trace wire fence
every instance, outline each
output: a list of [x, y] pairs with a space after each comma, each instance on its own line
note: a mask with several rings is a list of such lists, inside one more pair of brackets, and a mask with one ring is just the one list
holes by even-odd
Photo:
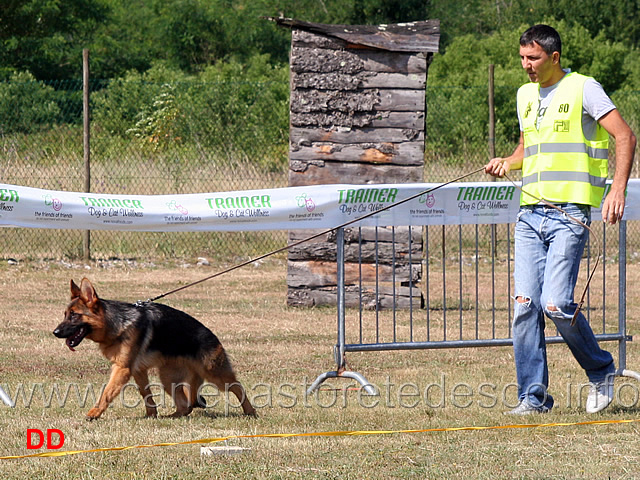
[[[95, 193], [140, 194], [195, 193], [286, 187], [288, 182], [289, 88], [287, 82], [217, 82], [185, 81], [162, 83], [129, 78], [110, 81], [91, 81], [91, 191]], [[19, 77], [0, 84], [0, 182], [56, 190], [80, 191], [84, 189], [82, 82], [42, 82]], [[427, 129], [425, 153], [425, 182], [444, 181], [486, 162], [488, 155], [487, 88], [427, 88]], [[125, 258], [196, 258], [230, 259], [250, 257], [284, 246], [287, 232], [207, 232], [161, 233], [94, 231], [91, 235], [91, 254], [94, 259]], [[83, 256], [82, 231], [2, 228], [2, 257], [21, 259], [77, 259]], [[518, 129], [515, 117], [515, 87], [496, 88], [496, 150], [500, 154], [510, 153], [517, 139]], [[617, 98], [622, 113], [635, 129], [640, 122], [640, 92], [631, 92]], [[635, 258], [640, 235], [635, 226], [629, 225], [630, 258]], [[482, 173], [470, 180], [486, 180]], [[638, 176], [637, 161], [633, 175]]]
[[[107, 85], [102, 82], [91, 83], [92, 120], [90, 134], [91, 191], [95, 193], [143, 194], [194, 193], [282, 187], [287, 185], [288, 159], [288, 86], [242, 82], [153, 84], [117, 80]], [[1, 182], [55, 190], [84, 191], [84, 174], [82, 114], [82, 86], [71, 82], [49, 83], [24, 82], [20, 85], [0, 84], [0, 114]], [[121, 258], [197, 257], [226, 258], [250, 256], [283, 244], [286, 240], [286, 232], [239, 232], [157, 233], [94, 231], [91, 235], [91, 254], [96, 259]], [[81, 231], [16, 229], [4, 229], [2, 256], [6, 258], [80, 258], [83, 252]], [[4, 115], [5, 110], [16, 115]]]

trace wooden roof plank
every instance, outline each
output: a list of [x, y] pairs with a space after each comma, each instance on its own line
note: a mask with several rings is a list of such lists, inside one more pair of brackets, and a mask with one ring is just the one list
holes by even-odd
[[355, 46], [362, 46], [390, 51], [413, 52], [437, 52], [439, 47], [440, 23], [438, 19], [394, 24], [370, 25], [332, 25], [308, 22], [287, 18], [265, 17], [281, 26], [295, 29], [299, 29], [337, 38]]

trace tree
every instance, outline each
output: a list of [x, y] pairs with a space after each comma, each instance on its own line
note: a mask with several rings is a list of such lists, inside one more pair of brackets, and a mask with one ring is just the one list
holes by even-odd
[[108, 16], [96, 31], [90, 44], [86, 46], [91, 50], [91, 67], [92, 77], [105, 79], [118, 78], [125, 76], [128, 71], [133, 70], [140, 72], [144, 72], [152, 66], [154, 60], [162, 57], [164, 45], [153, 33], [155, 29], [154, 13], [149, 1], [142, 0], [107, 0], [109, 5]]
[[106, 18], [108, 8], [103, 0], [5, 0], [2, 4], [0, 15], [0, 75], [5, 78], [12, 71], [29, 71], [38, 79], [58, 79], [77, 78], [82, 70], [81, 55], [82, 48], [88, 44], [93, 33]]
[[[520, 63], [518, 52], [520, 34], [529, 26], [524, 24], [501, 29], [490, 35], [465, 34], [454, 38], [443, 53], [435, 56], [429, 71], [427, 94], [429, 110], [438, 114], [429, 114], [427, 149], [435, 156], [439, 155], [450, 161], [468, 161], [468, 152], [481, 151], [487, 140], [487, 69], [489, 64], [495, 64], [496, 139], [510, 146], [516, 142], [519, 134], [518, 125], [515, 114], [515, 98], [517, 87], [528, 81]], [[612, 94], [626, 85], [637, 85], [637, 52], [621, 43], [607, 40], [602, 32], [593, 38], [585, 27], [560, 20], [547, 18], [540, 21], [555, 26], [563, 39], [562, 66], [595, 77], [603, 86], [608, 93]], [[631, 97], [627, 96], [624, 101], [629, 105]]]
[[640, 47], [640, 22], [634, 21], [640, 14], [640, 3], [636, 0], [536, 0], [459, 0], [455, 2], [448, 0], [430, 0], [429, 5], [429, 14], [431, 18], [440, 18], [442, 25], [442, 46], [445, 50], [456, 37], [467, 34], [490, 34], [504, 28], [518, 28], [523, 25], [527, 27], [551, 18], [557, 21], [565, 21], [568, 27], [581, 26], [587, 30], [592, 38], [602, 34], [606, 40], [621, 43], [628, 47]]
[[626, 60], [633, 49], [618, 42], [609, 41], [602, 31], [594, 37], [584, 26], [577, 24], [570, 25], [564, 21], [558, 21], [556, 26], [563, 40], [562, 65], [578, 72], [595, 77], [603, 86], [605, 90], [611, 94], [620, 88], [627, 79]]

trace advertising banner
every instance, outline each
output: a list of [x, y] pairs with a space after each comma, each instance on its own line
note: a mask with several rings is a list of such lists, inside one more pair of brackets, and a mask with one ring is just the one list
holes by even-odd
[[[515, 221], [519, 205], [520, 190], [509, 182], [462, 182], [441, 187], [437, 184], [326, 185], [194, 194], [150, 195], [124, 195], [55, 191], [0, 183], [0, 226], [37, 228], [171, 232], [176, 231], [234, 231], [320, 229], [332, 228], [379, 210], [385, 210], [361, 221], [360, 225], [398, 226], [511, 223]], [[625, 220], [640, 220], [640, 179], [629, 181]], [[386, 208], [415, 195], [414, 199], [392, 208]], [[599, 209], [593, 209], [593, 220], [599, 219]]]

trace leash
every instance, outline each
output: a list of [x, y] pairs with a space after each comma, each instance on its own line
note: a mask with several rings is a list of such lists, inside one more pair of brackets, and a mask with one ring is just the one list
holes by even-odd
[[[472, 175], [485, 170], [484, 166], [476, 170], [467, 173], [431, 188], [420, 192], [404, 199], [371, 212], [337, 226], [327, 229], [298, 241], [238, 264], [198, 280], [143, 301], [139, 300], [134, 304], [139, 308], [173, 294], [200, 284], [276, 254], [280, 253], [334, 231], [354, 224], [377, 214], [408, 202], [414, 199], [466, 178]], [[504, 177], [523, 193], [548, 206], [559, 211], [572, 221], [582, 226], [595, 237], [593, 230], [585, 223], [570, 215], [560, 207], [534, 195], [526, 191], [505, 173]], [[599, 253], [594, 266], [589, 275], [579, 303], [572, 318], [570, 326], [574, 326], [578, 315], [584, 304], [589, 285], [599, 265], [603, 253]]]
[[[540, 203], [541, 203], [560, 212], [572, 221], [582, 226], [595, 237], [595, 234], [588, 224], [586, 224], [580, 220], [570, 215], [564, 210], [556, 205], [534, 195], [528, 192], [516, 183], [505, 173], [504, 177], [523, 193], [533, 198]], [[589, 275], [579, 303], [575, 311], [571, 321], [570, 326], [574, 326], [578, 315], [584, 304], [589, 285], [598, 267], [600, 260], [603, 255], [602, 250], [599, 250], [598, 256], [596, 258], [595, 264]]]
[[327, 234], [331, 232], [348, 226], [363, 220], [377, 214], [408, 202], [414, 199], [439, 189], [450, 184], [457, 182], [474, 174], [484, 171], [484, 166], [476, 170], [470, 172], [426, 190], [418, 193], [369, 213], [344, 223], [290, 244], [233, 266], [196, 281], [154, 297], [143, 301], [140, 300], [135, 303], [136, 306], [141, 307], [170, 295], [181, 291], [230, 272], [266, 258]]

